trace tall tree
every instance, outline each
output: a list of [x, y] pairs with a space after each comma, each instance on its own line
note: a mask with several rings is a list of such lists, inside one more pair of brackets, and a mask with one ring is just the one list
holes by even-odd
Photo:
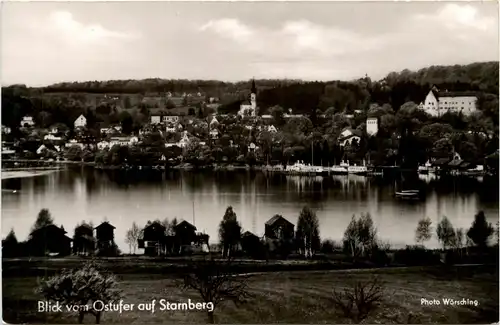
[[363, 255], [376, 247], [377, 243], [377, 230], [374, 225], [371, 215], [369, 213], [362, 215], [358, 220], [354, 215], [351, 220], [351, 221], [345, 231], [343, 240], [344, 244], [344, 250], [351, 253], [352, 257], [355, 259], [358, 257]]
[[122, 133], [126, 134], [130, 134], [132, 132], [133, 124], [133, 119], [130, 113], [126, 111], [124, 111], [120, 113], [119, 118], [122, 128]]
[[44, 227], [48, 225], [52, 225], [53, 223], [53, 218], [52, 218], [49, 210], [47, 209], [41, 209], [34, 224], [32, 228], [32, 231], [43, 228]]
[[311, 257], [314, 253], [316, 251], [320, 249], [319, 222], [315, 212], [311, 210], [308, 206], [305, 206], [300, 213], [297, 225], [296, 240], [300, 248], [304, 253], [304, 257]]
[[280, 106], [274, 106], [269, 109], [270, 115], [272, 115], [274, 122], [277, 126], [280, 126], [284, 124], [284, 109]]
[[132, 227], [127, 231], [126, 236], [126, 241], [129, 245], [130, 251], [134, 253], [135, 255], [138, 244], [138, 240], [141, 234], [141, 230], [135, 222], [133, 222]]
[[15, 233], [13, 229], [11, 229], [9, 233], [7, 235], [3, 241], [3, 246], [7, 245], [7, 244], [11, 245], [15, 245], [19, 242], [18, 241], [16, 237]]
[[241, 227], [237, 219], [236, 213], [233, 210], [232, 206], [228, 206], [222, 220], [219, 226], [219, 238], [221, 243], [223, 247], [223, 257], [231, 257], [234, 249], [239, 242], [241, 237]]
[[475, 218], [470, 229], [468, 230], [467, 235], [477, 246], [484, 249], [488, 245], [488, 240], [494, 231], [492, 225], [486, 221], [485, 213], [482, 210], [475, 215]]
[[164, 225], [166, 229], [166, 235], [170, 236], [174, 236], [175, 234], [175, 227], [177, 226], [178, 222], [177, 218], [175, 216], [174, 219], [173, 218], [170, 222], [167, 217], [162, 223], [163, 227]]
[[438, 224], [436, 230], [436, 232], [438, 239], [441, 243], [444, 249], [449, 248], [447, 247], [452, 247], [456, 239], [456, 234], [454, 229], [451, 223], [447, 217], [445, 216]]
[[422, 218], [422, 219], [418, 221], [418, 224], [415, 232], [415, 236], [416, 242], [422, 244], [426, 241], [430, 240], [432, 236], [432, 228], [431, 230], [432, 221], [428, 217], [426, 218]]

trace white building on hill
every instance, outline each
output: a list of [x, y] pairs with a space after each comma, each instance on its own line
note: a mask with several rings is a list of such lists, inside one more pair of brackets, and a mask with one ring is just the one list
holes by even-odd
[[86, 118], [82, 115], [80, 115], [74, 122], [74, 126], [75, 128], [84, 127], [86, 126], [87, 122]]
[[251, 92], [250, 97], [250, 103], [240, 105], [240, 109], [238, 113], [238, 115], [239, 115], [246, 116], [244, 115], [256, 116], [257, 110], [256, 94], [257, 92], [255, 84], [255, 80], [252, 80]]
[[34, 124], [33, 117], [31, 116], [24, 116], [21, 122], [21, 127], [25, 127], [27, 126], [29, 127], [34, 126], [35, 122]]
[[366, 131], [368, 135], [372, 136], [377, 134], [378, 132], [378, 119], [376, 118], [368, 118], [366, 121]]
[[438, 92], [431, 89], [425, 99], [425, 102], [421, 103], [419, 107], [432, 116], [441, 116], [448, 112], [461, 113], [465, 115], [469, 115], [477, 110], [477, 98], [474, 94], [464, 93]]

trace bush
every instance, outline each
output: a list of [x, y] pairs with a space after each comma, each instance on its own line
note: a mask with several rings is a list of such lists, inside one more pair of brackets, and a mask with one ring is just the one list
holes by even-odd
[[384, 290], [377, 278], [372, 278], [371, 280], [364, 282], [357, 282], [350, 288], [344, 290], [344, 292], [338, 292], [334, 290], [332, 300], [333, 305], [343, 314], [343, 316], [359, 323], [365, 319], [381, 304], [384, 292]]
[[321, 243], [321, 247], [320, 252], [324, 254], [331, 254], [339, 250], [342, 250], [342, 246], [334, 241], [332, 240], [325, 240]]
[[386, 266], [390, 264], [390, 259], [386, 251], [381, 249], [375, 248], [370, 255], [370, 262], [374, 263], [377, 266]]
[[399, 264], [410, 265], [435, 265], [440, 263], [439, 255], [435, 254], [433, 251], [425, 249], [423, 246], [406, 246], [405, 250], [399, 250], [395, 252], [394, 257], [394, 261]]
[[42, 282], [35, 292], [42, 294], [48, 301], [56, 301], [67, 306], [82, 306], [87, 305], [88, 308], [81, 308], [77, 311], [78, 315], [79, 323], [83, 323], [84, 315], [88, 312], [96, 317], [96, 324], [100, 323], [101, 316], [102, 312], [93, 309], [92, 302], [99, 300], [106, 304], [112, 301], [120, 299], [121, 293], [117, 288], [117, 283], [116, 278], [112, 274], [105, 271], [93, 262], [88, 262], [83, 267], [70, 270], [65, 270], [60, 274], [54, 276]]

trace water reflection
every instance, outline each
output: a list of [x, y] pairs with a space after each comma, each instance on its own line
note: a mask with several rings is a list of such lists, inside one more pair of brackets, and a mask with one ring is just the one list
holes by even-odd
[[[19, 239], [24, 240], [40, 208], [49, 208], [57, 224], [63, 224], [70, 234], [76, 223], [85, 220], [98, 224], [106, 217], [116, 228], [116, 241], [122, 249], [127, 249], [124, 239], [126, 231], [135, 220], [141, 226], [149, 220], [178, 217], [195, 223], [199, 230], [204, 230], [211, 236], [211, 240], [218, 240], [217, 227], [228, 205], [233, 206], [244, 229], [261, 235], [264, 230], [264, 223], [275, 214], [279, 213], [296, 225], [300, 209], [306, 204], [317, 210], [322, 238], [340, 239], [353, 214], [371, 213], [379, 231], [380, 237], [395, 244], [412, 244], [417, 220], [425, 215], [436, 222], [444, 215], [448, 216], [456, 227], [469, 227], [475, 213], [483, 209], [488, 217], [495, 221], [498, 214], [498, 179], [485, 177], [482, 181], [474, 178], [439, 178], [427, 175], [406, 175], [396, 178], [350, 176], [313, 177], [274, 175], [243, 171], [232, 172], [140, 171], [110, 171], [79, 168], [37, 177], [2, 180], [2, 189], [18, 190], [17, 194], [2, 190], [2, 219], [4, 234], [13, 226]], [[394, 190], [416, 188], [426, 191], [425, 201], [406, 202], [393, 199]], [[437, 246], [437, 241], [430, 243]]]

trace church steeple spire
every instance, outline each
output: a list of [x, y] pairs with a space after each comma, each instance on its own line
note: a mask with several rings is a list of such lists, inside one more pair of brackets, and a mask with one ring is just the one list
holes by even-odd
[[255, 80], [253, 77], [252, 82], [251, 89], [251, 93], [256, 94], [257, 92], [256, 86], [255, 84]]

